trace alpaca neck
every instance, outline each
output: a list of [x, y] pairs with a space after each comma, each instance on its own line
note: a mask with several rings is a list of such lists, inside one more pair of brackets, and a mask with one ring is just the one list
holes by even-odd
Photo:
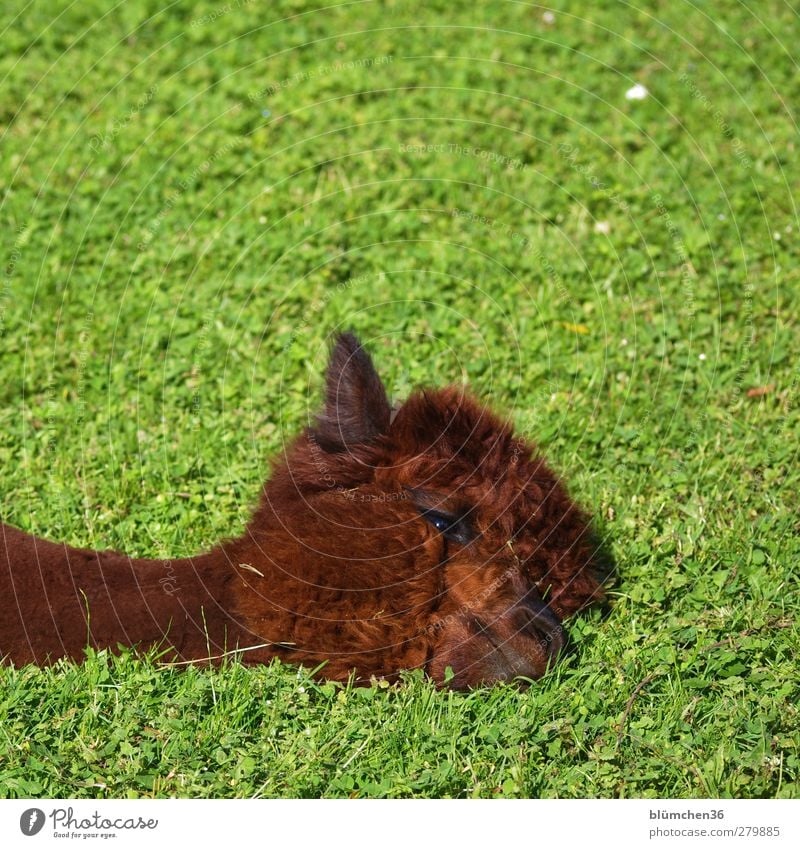
[[227, 599], [234, 569], [220, 548], [200, 556], [177, 560], [136, 559], [114, 551], [90, 551], [50, 542], [5, 525], [0, 525], [0, 594], [8, 599], [7, 611], [0, 621], [0, 652], [15, 664], [30, 662], [45, 663], [64, 656], [81, 659], [86, 647], [116, 649], [118, 645], [164, 648], [164, 660], [179, 661], [218, 657], [253, 640], [230, 615]]

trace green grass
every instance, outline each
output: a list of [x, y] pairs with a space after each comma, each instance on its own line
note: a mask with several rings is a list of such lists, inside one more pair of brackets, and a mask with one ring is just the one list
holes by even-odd
[[[0, 519], [70, 544], [121, 548], [138, 555], [187, 555], [243, 528], [271, 456], [317, 404], [327, 337], [339, 327], [353, 327], [368, 340], [392, 394], [463, 378], [541, 445], [576, 497], [595, 513], [620, 565], [607, 618], [595, 612], [568, 625], [576, 649], [556, 671], [524, 693], [508, 686], [465, 694], [438, 692], [417, 675], [395, 688], [344, 689], [312, 682], [292, 667], [176, 671], [147, 658], [91, 656], [85, 665], [0, 670], [0, 793], [9, 796], [775, 796], [799, 797], [798, 577], [800, 232], [794, 198], [800, 174], [791, 105], [800, 99], [800, 74], [792, 53], [800, 28], [787, 3], [654, 4], [650, 14], [612, 2], [555, 2], [553, 24], [530, 3], [354, 3], [322, 9], [306, 3], [124, 3], [109, 15], [103, 2], [6, 4], [2, 13], [0, 133]], [[624, 99], [636, 81], [651, 91], [643, 102]]]

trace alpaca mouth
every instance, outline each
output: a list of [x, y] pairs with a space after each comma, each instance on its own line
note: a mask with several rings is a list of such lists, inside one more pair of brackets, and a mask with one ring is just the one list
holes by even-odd
[[525, 600], [513, 610], [516, 627], [512, 628], [505, 626], [501, 635], [497, 627], [491, 627], [475, 615], [470, 617], [469, 625], [473, 633], [488, 642], [492, 650], [486, 657], [493, 667], [496, 679], [509, 680], [519, 677], [539, 678], [558, 658], [567, 643], [562, 624], [552, 611], [542, 602]]

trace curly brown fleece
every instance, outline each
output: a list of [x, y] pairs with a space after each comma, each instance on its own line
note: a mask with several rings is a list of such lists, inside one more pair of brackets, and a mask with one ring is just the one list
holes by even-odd
[[436, 680], [461, 688], [519, 677], [538, 678], [565, 646], [561, 620], [602, 596], [595, 569], [599, 556], [585, 517], [541, 458], [500, 419], [458, 388], [416, 391], [394, 415], [370, 358], [353, 335], [339, 336], [327, 373], [325, 404], [314, 425], [302, 433], [276, 461], [253, 518], [242, 537], [222, 542], [207, 553], [181, 560], [133, 559], [118, 552], [81, 550], [37, 538], [7, 525], [0, 525], [0, 590], [6, 606], [0, 618], [0, 654], [12, 664], [47, 663], [64, 656], [82, 659], [85, 647], [161, 646], [168, 660], [213, 661], [235, 654], [245, 663], [265, 663], [275, 657], [315, 667], [331, 679], [396, 677], [401, 670], [422, 667]]

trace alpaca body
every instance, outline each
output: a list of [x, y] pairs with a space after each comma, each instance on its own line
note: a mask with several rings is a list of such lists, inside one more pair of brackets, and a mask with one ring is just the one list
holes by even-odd
[[422, 667], [436, 680], [462, 688], [517, 677], [539, 677], [565, 645], [561, 619], [602, 596], [594, 570], [600, 559], [587, 520], [540, 457], [501, 420], [456, 388], [417, 392], [393, 415], [370, 359], [353, 336], [343, 334], [334, 348], [327, 375], [325, 404], [315, 423], [286, 448], [263, 490], [261, 502], [244, 534], [197, 556], [178, 560], [134, 559], [116, 552], [82, 550], [40, 539], [0, 524], [0, 592], [7, 604], [0, 618], [0, 657], [15, 664], [51, 662], [60, 657], [82, 658], [85, 648], [158, 647], [170, 662], [209, 662], [234, 654], [246, 663], [264, 663], [275, 657], [317, 668], [330, 679], [345, 680], [353, 671], [362, 682], [375, 675], [395, 679], [401, 670]]
[[[16, 665], [50, 663], [61, 657], [82, 660], [86, 646], [99, 648], [135, 645], [142, 649], [161, 648], [164, 661], [214, 661], [236, 654], [247, 664], [264, 662], [275, 656], [315, 666], [326, 663], [326, 676], [344, 680], [355, 666], [366, 677], [384, 674], [388, 666], [398, 669], [424, 666], [428, 644], [423, 633], [406, 634], [411, 618], [421, 623], [435, 607], [437, 594], [429, 577], [415, 575], [415, 554], [403, 548], [402, 539], [388, 540], [382, 558], [376, 562], [370, 531], [376, 530], [375, 511], [360, 513], [366, 520], [355, 534], [348, 532], [347, 558], [337, 557], [337, 541], [330, 531], [336, 507], [348, 503], [348, 493], [339, 494], [340, 505], [322, 500], [314, 528], [303, 513], [289, 510], [281, 520], [264, 521], [264, 509], [242, 538], [227, 542], [200, 556], [171, 560], [137, 559], [118, 552], [80, 549], [47, 541], [6, 525], [0, 525], [0, 594], [9, 600], [0, 622], [0, 642], [7, 660]], [[303, 532], [303, 557], [298, 557], [298, 533]]]

